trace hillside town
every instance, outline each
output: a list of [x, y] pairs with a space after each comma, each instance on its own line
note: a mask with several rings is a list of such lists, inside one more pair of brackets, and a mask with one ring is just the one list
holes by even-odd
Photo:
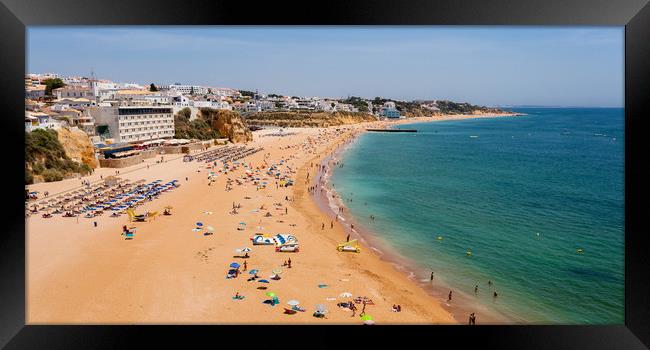
[[[117, 82], [93, 77], [65, 76], [54, 73], [25, 75], [25, 131], [30, 136], [26, 150], [33, 162], [26, 162], [26, 183], [57, 181], [90, 171], [97, 167], [120, 167], [132, 165], [156, 154], [173, 153], [186, 153], [219, 144], [245, 142], [252, 141], [251, 131], [271, 127], [323, 127], [381, 120], [396, 120], [414, 117], [429, 117], [443, 113], [454, 114], [473, 113], [485, 107], [454, 103], [449, 101], [404, 101], [381, 98], [292, 96], [211, 86], [189, 85], [178, 83], [167, 85], [151, 83], [147, 85], [129, 82]], [[61, 157], [53, 158], [51, 150], [44, 149], [61, 142]], [[57, 140], [39, 149], [30, 145], [44, 144], [48, 138]], [[80, 168], [71, 162], [88, 165]], [[70, 148], [83, 150], [70, 153]], [[158, 151], [148, 153], [153, 148]], [[51, 132], [49, 136], [42, 131]]]
[[[195, 118], [200, 108], [207, 108], [236, 111], [244, 116], [258, 112], [292, 111], [303, 112], [363, 112], [372, 114], [378, 118], [403, 118], [394, 102], [388, 101], [376, 107], [371, 100], [357, 99], [354, 104], [346, 103], [340, 98], [286, 96], [274, 94], [265, 94], [237, 89], [180, 84], [143, 86], [135, 83], [117, 83], [107, 80], [82, 77], [62, 76], [52, 73], [45, 74], [28, 74], [25, 79], [26, 113], [26, 132], [39, 128], [51, 128], [56, 129], [64, 125], [75, 126], [87, 133], [97, 143], [110, 139], [114, 142], [137, 142], [173, 138], [174, 134], [173, 115], [187, 107], [191, 112], [191, 119]], [[47, 91], [47, 82], [58, 81], [61, 86]], [[422, 105], [435, 110], [435, 105]], [[155, 110], [143, 109], [142, 107], [155, 108]], [[115, 123], [118, 121], [128, 120], [128, 122]]]

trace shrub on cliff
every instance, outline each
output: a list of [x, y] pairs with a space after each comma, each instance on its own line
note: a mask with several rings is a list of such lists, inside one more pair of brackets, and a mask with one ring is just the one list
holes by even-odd
[[92, 170], [88, 165], [79, 163], [72, 160], [66, 155], [65, 150], [59, 141], [57, 131], [50, 129], [46, 130], [42, 129], [38, 129], [31, 132], [25, 132], [25, 167], [26, 169], [25, 180], [28, 185], [34, 181], [34, 175], [40, 175], [44, 177], [45, 181], [58, 181], [62, 179], [67, 175], [72, 173], [79, 174], [89, 174]]
[[47, 182], [59, 181], [64, 178], [63, 174], [61, 171], [54, 169], [46, 169], [43, 173], [42, 175], [46, 183]]
[[220, 138], [221, 136], [218, 131], [213, 129], [207, 122], [200, 117], [192, 121], [188, 120], [190, 119], [191, 112], [189, 108], [184, 108], [177, 113], [174, 117], [175, 121], [175, 138], [188, 139], [210, 140], [211, 139]]

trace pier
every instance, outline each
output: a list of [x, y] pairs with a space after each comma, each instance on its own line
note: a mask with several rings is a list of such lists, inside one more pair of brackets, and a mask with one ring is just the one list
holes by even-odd
[[368, 128], [367, 131], [374, 132], [417, 132], [417, 130], [415, 129], [376, 129]]

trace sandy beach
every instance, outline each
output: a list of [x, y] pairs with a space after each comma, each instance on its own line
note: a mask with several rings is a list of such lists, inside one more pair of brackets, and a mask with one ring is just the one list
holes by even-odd
[[[225, 191], [227, 179], [246, 178], [245, 168], [240, 165], [236, 170], [218, 174], [216, 181], [209, 183], [205, 162], [182, 162], [182, 155], [165, 155], [163, 163], [157, 163], [158, 157], [136, 166], [120, 169], [119, 178], [146, 181], [178, 179], [181, 186], [138, 208], [135, 212], [160, 211], [166, 206], [173, 205], [172, 216], [160, 216], [149, 222], [128, 223], [126, 214], [116, 218], [106, 215], [91, 219], [82, 217], [68, 218], [57, 215], [48, 219], [33, 215], [26, 219], [27, 273], [27, 324], [154, 324], [158, 323], [189, 324], [325, 324], [363, 324], [358, 316], [362, 307], [359, 303], [355, 318], [350, 310], [337, 307], [337, 303], [350, 301], [356, 296], [366, 296], [374, 302], [364, 310], [379, 324], [454, 324], [467, 317], [461, 314], [455, 319], [452, 311], [410, 278], [363, 245], [361, 253], [337, 252], [336, 245], [346, 240], [346, 230], [331, 214], [321, 209], [308, 190], [318, 176], [318, 164], [340, 146], [365, 130], [370, 123], [342, 127], [285, 129], [291, 136], [264, 136], [278, 131], [274, 129], [256, 131], [248, 146], [263, 147], [262, 151], [239, 160], [269, 179], [267, 187], [260, 189], [249, 182], [233, 183], [231, 190]], [[289, 233], [298, 237], [300, 252], [275, 252], [272, 246], [253, 246], [249, 237], [258, 232], [268, 234]], [[245, 262], [249, 270], [258, 269], [260, 278], [268, 279], [274, 269], [282, 269], [281, 280], [272, 280], [267, 284], [248, 280], [248, 270], [232, 280], [225, 278], [231, 262]], [[29, 186], [30, 190], [50, 192], [50, 196], [81, 187], [81, 179], [72, 179], [53, 183], [41, 183]], [[413, 118], [390, 123], [382, 122], [372, 123], [373, 127], [422, 121], [462, 119], [495, 116], [474, 115], [427, 118]], [[266, 169], [273, 164], [296, 184], [288, 187], [276, 186], [276, 179], [265, 175]], [[298, 300], [306, 312], [285, 314], [283, 309], [291, 299]], [[115, 175], [115, 169], [97, 169], [94, 174], [82, 179], [99, 183], [101, 176]], [[135, 239], [126, 241], [120, 231], [123, 224], [136, 227]], [[215, 228], [212, 236], [195, 231], [196, 221]], [[263, 303], [269, 290], [276, 293], [281, 303], [273, 306]], [[311, 315], [319, 303], [329, 310], [325, 318], [316, 318]], [[243, 260], [235, 250], [244, 247], [253, 248], [249, 258]], [[292, 268], [283, 267], [283, 262], [291, 257]], [[390, 310], [395, 303], [401, 306], [401, 313]], [[231, 214], [233, 204], [239, 204], [238, 214]], [[234, 301], [235, 292], [246, 298]], [[340, 297], [348, 291], [353, 297]], [[263, 284], [267, 290], [256, 289]]]

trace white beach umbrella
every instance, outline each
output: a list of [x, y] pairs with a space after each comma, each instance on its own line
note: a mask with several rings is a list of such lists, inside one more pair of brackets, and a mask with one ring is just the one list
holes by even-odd
[[296, 300], [289, 300], [287, 303], [287, 304], [292, 306], [296, 306], [300, 304], [300, 302]]
[[344, 292], [340, 294], [340, 297], [352, 297], [352, 294], [348, 292]]

